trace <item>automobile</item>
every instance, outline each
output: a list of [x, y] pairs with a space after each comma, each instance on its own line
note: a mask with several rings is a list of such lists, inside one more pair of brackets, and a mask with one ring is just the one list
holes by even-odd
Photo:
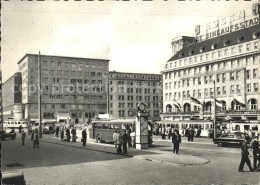
[[26, 185], [26, 183], [23, 173], [19, 171], [10, 171], [6, 172], [2, 172], [2, 184], [5, 185]]
[[218, 144], [218, 146], [232, 145], [236, 145], [241, 146], [241, 144], [244, 139], [246, 135], [247, 134], [240, 132], [235, 132], [233, 133], [225, 133], [220, 136], [221, 137], [215, 138], [213, 140], [214, 144]]
[[13, 140], [16, 138], [16, 133], [14, 131], [8, 132], [7, 132], [3, 130], [1, 131], [0, 132], [0, 136], [1, 140], [6, 140], [4, 139], [9, 138]]
[[43, 127], [43, 134], [52, 134], [56, 131], [54, 129], [55, 127], [55, 123], [45, 123]]

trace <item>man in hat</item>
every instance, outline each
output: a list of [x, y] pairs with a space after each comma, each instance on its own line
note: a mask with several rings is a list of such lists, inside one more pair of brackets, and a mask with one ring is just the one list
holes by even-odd
[[173, 136], [172, 137], [173, 149], [173, 153], [179, 154], [178, 153], [179, 149], [179, 145], [181, 142], [181, 137], [179, 133], [179, 130], [174, 130]]
[[243, 168], [245, 163], [247, 163], [248, 167], [249, 167], [250, 171], [253, 171], [253, 167], [252, 169], [251, 164], [249, 157], [248, 156], [249, 154], [248, 149], [248, 144], [246, 143], [250, 142], [250, 139], [248, 135], [246, 135], [244, 140], [242, 141], [241, 150], [241, 154], [242, 156], [241, 161], [239, 166], [239, 170], [237, 171], [242, 172], [243, 172]]

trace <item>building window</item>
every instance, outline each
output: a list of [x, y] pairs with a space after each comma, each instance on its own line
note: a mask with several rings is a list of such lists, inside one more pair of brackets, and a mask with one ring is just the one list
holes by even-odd
[[257, 63], [257, 57], [255, 56], [253, 56], [253, 64], [256, 65]]
[[254, 83], [254, 92], [258, 92], [258, 83]]
[[241, 45], [239, 46], [238, 47], [238, 51], [240, 54], [243, 50], [243, 46]]
[[201, 78], [199, 76], [198, 81], [198, 85], [201, 85]]
[[247, 66], [251, 65], [251, 61], [249, 57], [247, 57], [246, 60], [246, 66]]
[[193, 90], [193, 97], [194, 97], [198, 96], [196, 94], [196, 90]]
[[258, 76], [258, 69], [253, 69], [253, 78], [257, 78]]
[[254, 42], [254, 48], [256, 51], [259, 47], [259, 42]]
[[246, 45], [246, 51], [250, 51], [251, 49], [251, 44], [249, 43], [247, 44]]
[[220, 87], [217, 87], [217, 95], [221, 95], [221, 92]]
[[247, 92], [251, 92], [251, 84], [247, 84], [246, 86], [247, 88]]
[[206, 54], [206, 60], [209, 60], [209, 54]]
[[234, 94], [234, 85], [231, 85], [230, 88], [230, 94]]
[[224, 55], [227, 56], [228, 54], [228, 49], [225, 49], [224, 51]]
[[249, 79], [250, 79], [250, 70], [246, 70], [246, 78]]
[[230, 72], [230, 81], [233, 81], [234, 79], [234, 72]]
[[213, 88], [210, 88], [210, 96], [213, 96], [214, 95]]
[[241, 90], [240, 85], [236, 85], [236, 92], [239, 96], [241, 92]]
[[183, 98], [186, 98], [186, 91], [183, 91]]
[[223, 85], [222, 90], [223, 95], [226, 95], [226, 86], [224, 86]]
[[201, 97], [201, 89], [198, 89], [198, 97]]
[[237, 71], [236, 74], [236, 80], [239, 80], [240, 79], [240, 75], [238, 74], [241, 72]]
[[228, 46], [230, 42], [231, 41], [228, 40], [224, 41], [224, 46]]
[[218, 74], [216, 75], [217, 83], [221, 82], [220, 81], [220, 74]]
[[187, 98], [190, 98], [190, 91], [187, 91]]
[[204, 96], [207, 97], [208, 95], [208, 89], [206, 89], [208, 88], [204, 89]]
[[237, 41], [239, 44], [242, 40], [243, 42], [244, 37], [240, 36], [242, 37], [238, 37], [237, 40]]
[[200, 52], [203, 52], [205, 49], [206, 48], [202, 47], [200, 48]]
[[218, 51], [218, 57], [221, 57], [222, 55], [222, 51]]
[[239, 58], [237, 61], [237, 67], [239, 67], [241, 63], [241, 60]]
[[232, 48], [231, 49], [231, 54], [235, 54], [236, 52], [236, 48], [234, 47]]

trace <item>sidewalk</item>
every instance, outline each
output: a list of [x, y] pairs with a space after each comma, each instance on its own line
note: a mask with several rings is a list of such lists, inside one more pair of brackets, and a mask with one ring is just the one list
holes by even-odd
[[[77, 138], [77, 142], [71, 142], [61, 141], [60, 138], [57, 138], [53, 135], [43, 135], [42, 142], [67, 146], [83, 149], [90, 150], [107, 153], [117, 155], [123, 155], [127, 157], [131, 157], [139, 159], [144, 160], [155, 162], [165, 163], [173, 165], [200, 165], [209, 163], [210, 161], [207, 159], [196, 156], [180, 154], [173, 154], [172, 152], [160, 150], [160, 147], [141, 150], [134, 149], [130, 148], [128, 148], [128, 153], [126, 154], [117, 154], [114, 145], [110, 144], [99, 143], [95, 143], [95, 140], [91, 139], [87, 139], [87, 142], [86, 147], [82, 148], [82, 144], [80, 141], [81, 138]], [[168, 147], [171, 148], [172, 150], [172, 147]]]

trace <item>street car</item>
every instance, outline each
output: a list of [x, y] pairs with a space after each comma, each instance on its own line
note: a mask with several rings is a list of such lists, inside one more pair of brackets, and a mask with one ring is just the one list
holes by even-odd
[[4, 139], [9, 138], [13, 140], [16, 138], [16, 133], [12, 131], [7, 133], [7, 132], [3, 130], [1, 131], [0, 132], [0, 136], [1, 140], [6, 140]]
[[232, 133], [225, 133], [220, 136], [221, 137], [215, 138], [214, 137], [213, 142], [219, 146], [232, 145], [236, 145], [240, 146], [246, 135], [245, 133], [239, 132], [236, 132]]

